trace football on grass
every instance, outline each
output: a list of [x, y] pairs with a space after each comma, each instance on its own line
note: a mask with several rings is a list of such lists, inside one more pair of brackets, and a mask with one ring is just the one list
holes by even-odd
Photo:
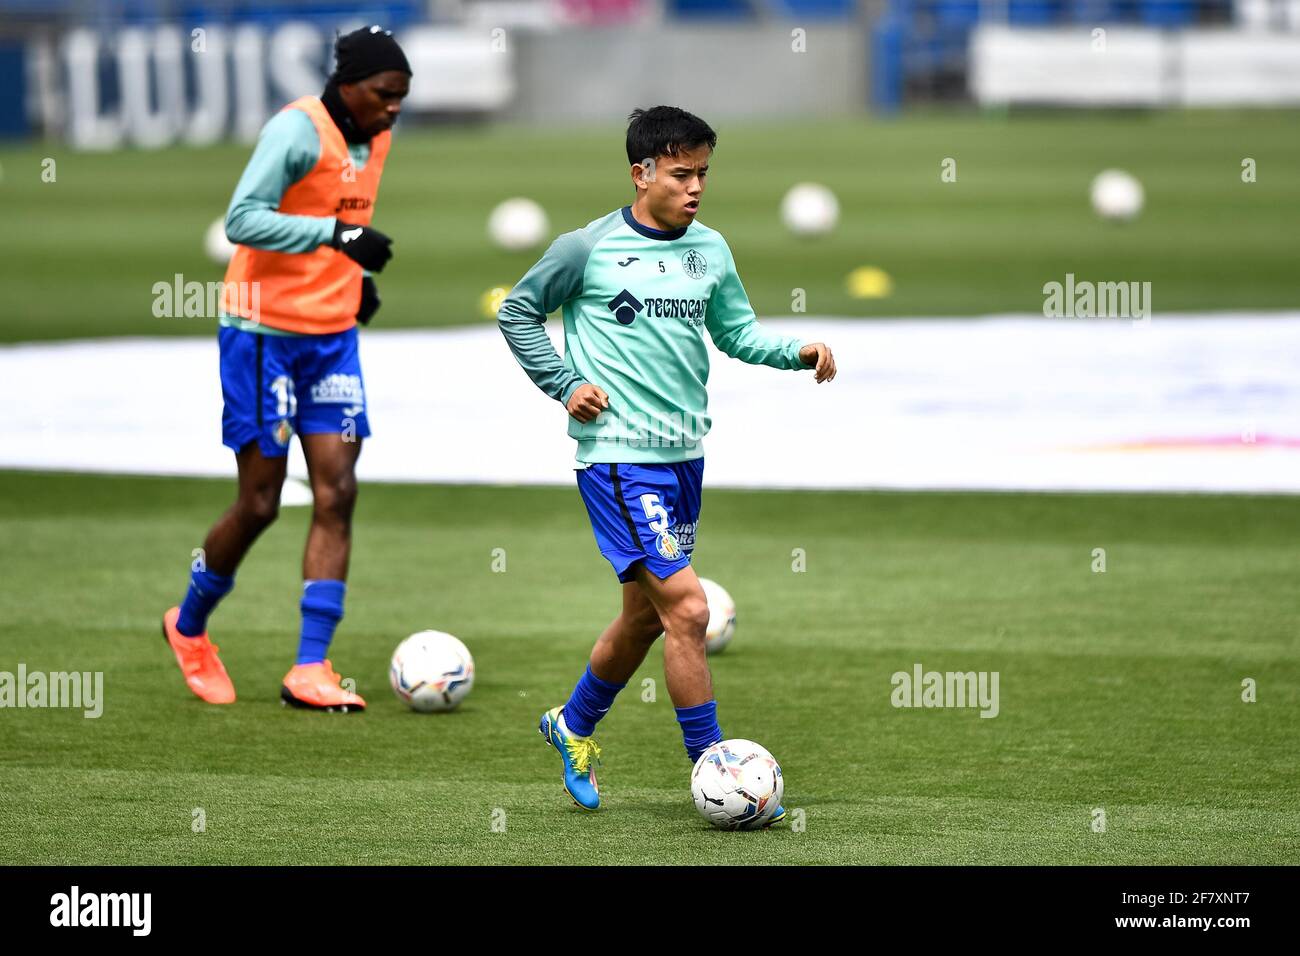
[[773, 756], [761, 746], [744, 738], [721, 741], [707, 749], [695, 763], [691, 776], [691, 788], [696, 808], [705, 819], [716, 827], [728, 830], [761, 828], [775, 813], [783, 798], [784, 786], [781, 768]]
[[457, 637], [440, 631], [426, 630], [411, 635], [401, 642], [393, 654], [390, 669], [390, 682], [397, 696], [415, 710], [421, 712], [449, 711], [455, 708], [472, 689], [474, 678], [474, 661], [468, 649]]
[[705, 593], [709, 609], [709, 620], [706, 630], [706, 654], [713, 655], [723, 651], [735, 635], [736, 627], [736, 605], [728, 591], [711, 579], [700, 578], [700, 583]]

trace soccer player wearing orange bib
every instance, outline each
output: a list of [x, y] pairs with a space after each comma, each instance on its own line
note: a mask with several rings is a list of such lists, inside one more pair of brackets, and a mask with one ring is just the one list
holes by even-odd
[[372, 25], [337, 39], [337, 66], [320, 97], [302, 96], [266, 123], [225, 218], [227, 238], [238, 245], [226, 273], [219, 341], [224, 443], [235, 452], [238, 469], [238, 497], [208, 533], [183, 602], [164, 613], [163, 630], [192, 692], [211, 704], [234, 702], [234, 687], [207, 633], [207, 617], [233, 586], [235, 570], [260, 533], [276, 519], [291, 437], [297, 433], [307, 462], [314, 502], [303, 562], [302, 622], [297, 660], [283, 680], [281, 699], [296, 706], [343, 712], [364, 710], [365, 700], [345, 688], [325, 656], [343, 612], [356, 486], [355, 469], [363, 439], [370, 434], [357, 342], [357, 322], [367, 323], [380, 304], [370, 273], [379, 272], [391, 256], [389, 237], [369, 226], [394, 125], [412, 77], [406, 57], [390, 33]]

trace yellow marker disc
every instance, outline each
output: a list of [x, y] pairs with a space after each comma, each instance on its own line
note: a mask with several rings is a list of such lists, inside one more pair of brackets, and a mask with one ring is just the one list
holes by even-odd
[[893, 282], [889, 274], [877, 267], [871, 266], [862, 266], [849, 273], [846, 279], [846, 287], [849, 294], [856, 298], [883, 298], [889, 296], [893, 290]]

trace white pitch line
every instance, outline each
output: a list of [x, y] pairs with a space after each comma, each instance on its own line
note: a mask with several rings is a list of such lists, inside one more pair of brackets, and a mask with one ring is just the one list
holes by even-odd
[[[1116, 320], [1049, 320], [1037, 317], [872, 321], [826, 318], [768, 320], [771, 330], [832, 344], [841, 372], [834, 383], [814, 387], [811, 375], [744, 366], [715, 352], [710, 387], [713, 432], [706, 440], [708, 485], [741, 487], [1261, 492], [1300, 493], [1300, 313], [1156, 316], [1146, 327]], [[234, 458], [220, 443], [221, 402], [215, 332], [208, 338], [110, 339], [0, 346], [0, 467], [184, 475], [232, 475]], [[573, 452], [562, 407], [537, 391], [518, 368], [494, 325], [447, 330], [363, 331], [361, 350], [373, 430], [358, 467], [362, 480], [491, 483], [570, 484]], [[306, 476], [296, 442], [289, 473]]]

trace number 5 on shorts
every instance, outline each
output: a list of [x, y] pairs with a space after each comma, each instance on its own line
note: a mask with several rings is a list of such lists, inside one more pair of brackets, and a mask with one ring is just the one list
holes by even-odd
[[668, 530], [669, 517], [666, 509], [661, 506], [658, 494], [649, 493], [640, 495], [640, 501], [646, 516], [649, 521], [649, 528], [653, 531], [661, 534]]

